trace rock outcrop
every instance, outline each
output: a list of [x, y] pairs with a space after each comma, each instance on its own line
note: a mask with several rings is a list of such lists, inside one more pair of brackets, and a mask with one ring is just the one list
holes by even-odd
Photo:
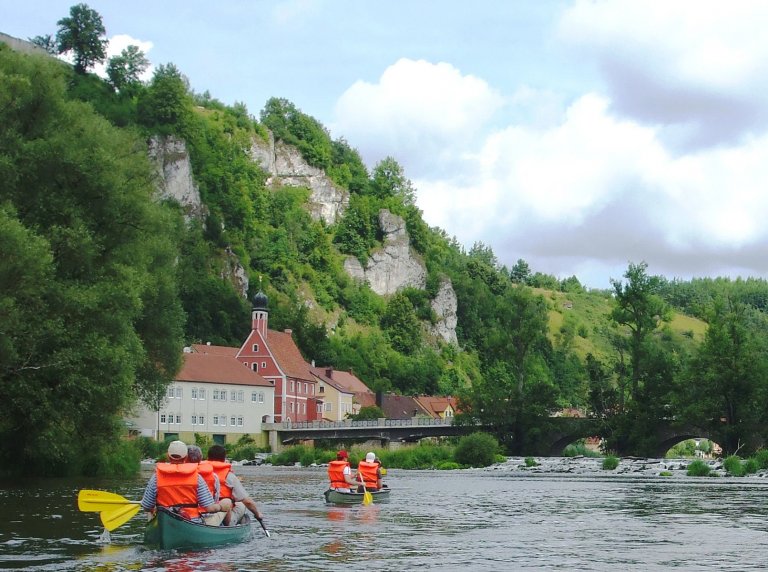
[[354, 278], [367, 281], [373, 291], [380, 295], [390, 295], [407, 286], [423, 289], [426, 284], [426, 270], [422, 262], [411, 251], [404, 220], [400, 217], [391, 213], [387, 209], [382, 209], [379, 214], [379, 224], [384, 235], [383, 248], [373, 252], [364, 269], [356, 258], [350, 257], [346, 258], [344, 266], [348, 273]]
[[190, 158], [184, 141], [172, 136], [163, 137], [155, 136], [150, 139], [148, 145], [149, 157], [155, 166], [157, 175], [157, 185], [159, 196], [164, 199], [173, 199], [181, 205], [187, 219], [203, 219], [206, 212], [201, 200], [199, 190], [193, 178]]
[[270, 132], [268, 142], [254, 136], [250, 152], [251, 158], [261, 166], [270, 176], [266, 183], [271, 186], [282, 186], [305, 187], [311, 191], [309, 202], [309, 209], [312, 216], [315, 220], [322, 220], [329, 224], [336, 222], [346, 209], [349, 203], [349, 197], [347, 191], [339, 188], [327, 176], [324, 171], [308, 164], [297, 149], [281, 142], [275, 143], [274, 138]]
[[438, 318], [438, 320], [431, 328], [432, 334], [442, 339], [446, 342], [450, 344], [458, 345], [456, 332], [457, 318], [457, 298], [450, 279], [445, 279], [441, 283], [437, 293], [430, 305]]

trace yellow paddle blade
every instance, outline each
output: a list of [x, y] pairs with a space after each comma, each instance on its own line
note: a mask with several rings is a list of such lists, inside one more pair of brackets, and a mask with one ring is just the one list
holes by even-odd
[[373, 502], [373, 498], [371, 493], [370, 492], [366, 490], [364, 494], [363, 500], [362, 504], [366, 506], [372, 503]]
[[79, 491], [78, 498], [78, 507], [80, 511], [87, 512], [93, 512], [110, 511], [125, 505], [131, 505], [138, 504], [138, 502], [129, 500], [117, 494], [104, 491], [83, 489]]
[[137, 503], [111, 509], [113, 510], [102, 511], [100, 515], [102, 523], [107, 530], [111, 531], [121, 526], [130, 520], [134, 515], [138, 513], [140, 509], [140, 505]]

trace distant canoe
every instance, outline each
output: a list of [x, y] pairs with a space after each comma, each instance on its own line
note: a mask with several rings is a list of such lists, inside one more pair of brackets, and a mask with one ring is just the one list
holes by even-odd
[[163, 549], [186, 548], [202, 548], [239, 542], [251, 537], [252, 531], [250, 522], [234, 526], [213, 526], [192, 522], [162, 507], [158, 507], [156, 515], [147, 525], [144, 539], [146, 544], [158, 546]]
[[[324, 493], [326, 503], [333, 504], [362, 504], [364, 495], [364, 492], [343, 492], [332, 489], [328, 489]], [[369, 491], [373, 499], [373, 503], [386, 502], [389, 500], [390, 492], [390, 488], [384, 488], [377, 491]]]

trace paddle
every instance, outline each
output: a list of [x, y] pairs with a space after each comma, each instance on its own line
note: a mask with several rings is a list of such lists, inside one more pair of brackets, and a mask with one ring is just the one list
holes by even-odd
[[114, 493], [104, 491], [83, 489], [79, 491], [78, 498], [78, 507], [80, 511], [87, 512], [94, 512], [111, 511], [126, 505], [138, 505], [139, 501], [132, 501]]
[[373, 502], [373, 498], [371, 493], [367, 489], [365, 485], [364, 478], [358, 473], [360, 480], [362, 486], [364, 490], [363, 502], [362, 503], [365, 507]]
[[262, 519], [263, 518], [256, 517], [256, 518], [260, 524], [264, 532], [265, 536], [269, 538], [270, 537], [270, 533], [267, 529]]
[[103, 491], [85, 489], [78, 492], [78, 507], [80, 511], [87, 512], [99, 512], [102, 523], [109, 532], [128, 522], [140, 509], [140, 503], [137, 501], [132, 501], [114, 493]]

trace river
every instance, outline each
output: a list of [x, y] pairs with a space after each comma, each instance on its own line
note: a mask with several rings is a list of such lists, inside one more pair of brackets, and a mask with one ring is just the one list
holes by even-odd
[[325, 505], [322, 495], [326, 483], [325, 468], [237, 467], [247, 490], [259, 504], [272, 537], [266, 538], [257, 525], [248, 543], [195, 552], [153, 550], [142, 546], [143, 514], [111, 533], [109, 543], [102, 538], [104, 532], [96, 513], [80, 513], [76, 507], [77, 491], [82, 488], [99, 488], [139, 500], [149, 472], [130, 480], [47, 480], [0, 487], [4, 516], [0, 525], [0, 568], [49, 571], [198, 570], [233, 572], [243, 570], [285, 571], [434, 569], [483, 571], [508, 570], [754, 570], [766, 568], [768, 535], [766, 498], [768, 483], [763, 479], [626, 476], [601, 474], [583, 475], [535, 475], [495, 470], [427, 471], [389, 470], [387, 481], [392, 491], [390, 503], [347, 507]]

